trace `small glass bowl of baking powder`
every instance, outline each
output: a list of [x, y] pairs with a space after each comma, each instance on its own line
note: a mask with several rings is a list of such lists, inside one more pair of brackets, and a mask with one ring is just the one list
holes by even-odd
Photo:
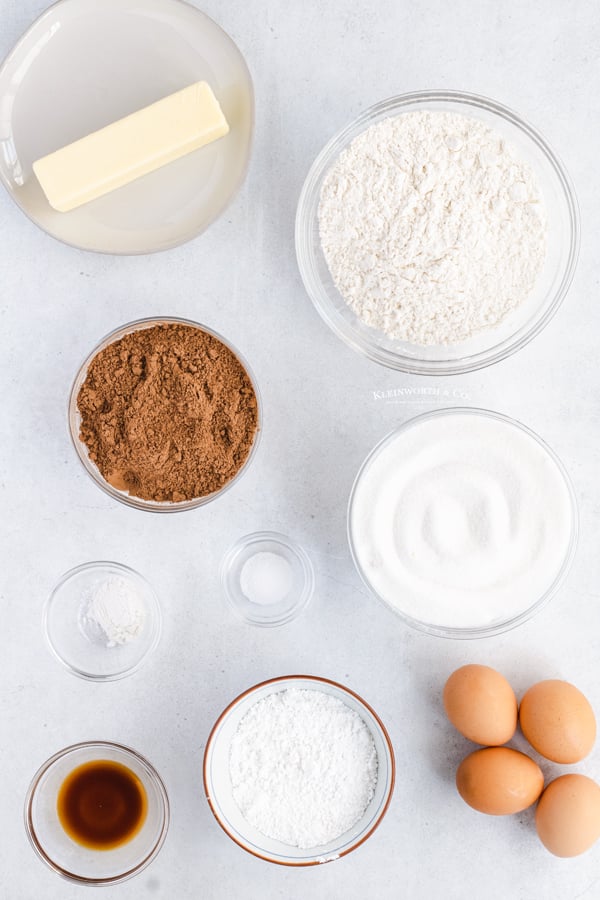
[[[476, 370], [500, 361], [523, 347], [547, 325], [563, 301], [574, 275], [580, 243], [580, 217], [574, 189], [563, 165], [541, 135], [510, 109], [492, 100], [470, 93], [437, 90], [408, 93], [385, 100], [369, 108], [332, 138], [317, 157], [308, 174], [299, 199], [296, 221], [296, 249], [299, 268], [306, 289], [321, 317], [347, 345], [376, 362], [397, 370], [414, 374], [449, 375]], [[518, 152], [520, 159], [529, 166], [536, 178], [546, 209], [547, 227], [545, 260], [529, 296], [498, 325], [455, 344], [419, 345], [390, 337], [383, 332], [366, 324], [350, 307], [336, 287], [321, 245], [319, 222], [319, 207], [323, 184], [332, 167], [355, 138], [372, 126], [405, 113], [421, 111], [455, 113], [477, 120], [495, 131]]]
[[245, 621], [253, 625], [268, 627], [282, 625], [293, 620], [305, 609], [313, 594], [315, 579], [313, 565], [308, 555], [300, 545], [283, 534], [265, 531], [253, 533], [240, 538], [226, 553], [221, 564], [221, 583], [225, 594], [233, 610]]
[[[204, 325], [184, 318], [163, 316], [140, 319], [121, 326], [104, 337], [86, 358], [78, 371], [70, 392], [68, 410], [68, 420], [71, 440], [78, 457], [87, 473], [100, 488], [113, 498], [131, 507], [141, 510], [160, 513], [175, 513], [194, 509], [207, 504], [219, 497], [236, 484], [249, 467], [258, 449], [262, 432], [262, 400], [256, 379], [246, 359], [229, 341], [220, 334]], [[223, 344], [237, 359], [247, 374], [253, 389], [256, 400], [256, 429], [251, 447], [247, 456], [233, 477], [217, 490], [188, 500], [176, 501], [157, 501], [138, 497], [109, 483], [103, 476], [98, 467], [90, 457], [87, 446], [80, 438], [81, 417], [78, 407], [78, 394], [86, 379], [89, 366], [100, 351], [129, 334], [161, 324], [168, 325], [182, 325], [197, 329], [213, 337]]]
[[65, 573], [51, 592], [43, 611], [43, 629], [53, 655], [72, 673], [87, 680], [100, 682], [118, 680], [135, 673], [156, 647], [160, 639], [162, 620], [158, 599], [152, 587], [144, 577], [129, 567], [115, 562], [96, 561], [83, 564]]

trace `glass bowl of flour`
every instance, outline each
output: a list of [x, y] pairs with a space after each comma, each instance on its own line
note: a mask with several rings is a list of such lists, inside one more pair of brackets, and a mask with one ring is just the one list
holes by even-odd
[[353, 560], [365, 586], [408, 624], [424, 632], [450, 638], [479, 638], [502, 633], [530, 619], [560, 589], [574, 557], [578, 532], [578, 512], [574, 490], [565, 468], [554, 452], [533, 431], [511, 418], [485, 409], [453, 408], [416, 416], [386, 436], [369, 454], [356, 477], [348, 506], [348, 537]]
[[206, 744], [203, 771], [205, 793], [218, 824], [239, 847], [267, 862], [294, 867], [309, 866], [334, 861], [356, 849], [373, 834], [387, 812], [394, 788], [395, 762], [391, 741], [385, 727], [373, 709], [353, 691], [330, 680], [313, 676], [295, 675], [271, 679], [248, 689], [227, 706], [216, 722]]
[[408, 93], [374, 105], [330, 140], [314, 162], [303, 187], [296, 217], [296, 248], [299, 267], [307, 291], [325, 322], [351, 347], [376, 362], [407, 373], [442, 375], [469, 372], [500, 361], [521, 348], [545, 327], [563, 301], [574, 275], [580, 240], [579, 214], [574, 189], [562, 164], [540, 134], [508, 108], [483, 97], [451, 90]]

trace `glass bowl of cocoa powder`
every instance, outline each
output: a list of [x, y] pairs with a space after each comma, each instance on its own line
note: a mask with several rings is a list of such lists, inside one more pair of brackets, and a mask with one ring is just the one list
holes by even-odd
[[69, 398], [69, 426], [73, 445], [87, 473], [110, 497], [138, 509], [156, 512], [179, 512], [205, 505], [232, 487], [248, 467], [257, 450], [261, 431], [261, 399], [256, 381], [246, 360], [224, 337], [202, 324], [176, 317], [153, 317], [130, 322], [105, 336], [85, 360], [77, 374]]

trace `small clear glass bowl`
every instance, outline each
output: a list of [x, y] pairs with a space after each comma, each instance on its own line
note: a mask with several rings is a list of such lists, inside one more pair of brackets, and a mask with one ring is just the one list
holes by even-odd
[[[391, 740], [379, 716], [360, 696], [348, 688], [328, 679], [303, 675], [290, 675], [265, 681], [247, 690], [230, 703], [217, 720], [210, 734], [206, 745], [203, 767], [204, 790], [210, 807], [218, 823], [232, 841], [252, 855], [266, 862], [292, 867], [312, 866], [337, 860], [356, 849], [370, 837], [381, 823], [390, 805], [395, 783], [395, 758]], [[320, 691], [337, 698], [358, 714], [367, 726], [374, 740], [378, 761], [378, 777], [374, 795], [363, 815], [351, 829], [327, 845], [306, 849], [291, 846], [266, 836], [245, 820], [233, 796], [229, 767], [230, 745], [242, 718], [256, 702], [271, 694], [281, 692], [289, 688]]]
[[[474, 94], [455, 91], [423, 91], [396, 96], [372, 106], [330, 140], [313, 163], [301, 192], [296, 217], [296, 249], [299, 268], [306, 289], [320, 315], [333, 331], [350, 347], [376, 362], [397, 370], [414, 374], [449, 375], [476, 370], [500, 361], [523, 347], [543, 329], [558, 309], [572, 281], [577, 261], [580, 239], [579, 211], [573, 186], [562, 164], [541, 135], [511, 110], [495, 101]], [[479, 120], [505, 137], [533, 169], [545, 200], [548, 222], [546, 261], [532, 293], [500, 326], [455, 345], [424, 347], [390, 338], [380, 331], [365, 325], [346, 303], [334, 284], [320, 243], [318, 210], [324, 178], [341, 153], [358, 135], [377, 122], [403, 113], [423, 110], [459, 113]]]
[[[97, 485], [114, 499], [134, 508], [146, 511], [162, 513], [172, 513], [190, 510], [205, 505], [220, 496], [231, 488], [248, 468], [257, 451], [261, 436], [262, 422], [262, 406], [261, 397], [255, 377], [248, 363], [235, 347], [221, 335], [208, 327], [194, 321], [176, 317], [151, 317], [134, 321], [116, 329], [104, 337], [85, 360], [78, 372], [70, 392], [68, 411], [69, 430], [72, 442], [76, 452], [87, 473]], [[143, 499], [116, 488], [105, 480], [95, 463], [90, 459], [87, 447], [79, 438], [81, 419], [77, 404], [79, 391], [87, 376], [88, 367], [99, 352], [109, 345], [131, 333], [158, 325], [159, 324], [180, 324], [195, 328], [214, 337], [227, 347], [237, 358], [245, 370], [250, 380], [256, 397], [257, 407], [257, 427], [251, 449], [245, 461], [233, 477], [218, 490], [206, 495], [178, 502], [162, 502]]]
[[[282, 625], [295, 619], [305, 608], [313, 595], [315, 579], [313, 566], [309, 557], [301, 546], [283, 534], [265, 531], [246, 535], [236, 542], [227, 552], [221, 564], [221, 582], [226, 596], [232, 608], [245, 621], [253, 625], [266, 627]], [[253, 602], [244, 594], [241, 582], [242, 571], [247, 561], [258, 553], [267, 553], [276, 554], [288, 562], [291, 570], [292, 585], [287, 595], [279, 602], [264, 605]]]
[[[154, 590], [145, 578], [134, 570], [119, 563], [104, 561], [96, 561], [83, 564], [66, 572], [57, 583], [46, 602], [43, 613], [43, 627], [46, 638], [53, 655], [72, 673], [87, 680], [100, 682], [118, 680], [135, 673], [155, 648], [160, 640], [162, 620], [159, 602]], [[85, 614], [86, 600], [94, 586], [112, 576], [128, 580], [143, 602], [145, 615], [139, 634], [131, 641], [113, 646], [108, 646], [101, 633], [93, 634], [82, 626], [82, 618]]]
[[[85, 885], [110, 885], [125, 881], [144, 870], [158, 854], [166, 838], [170, 816], [168, 796], [160, 776], [147, 760], [130, 748], [114, 743], [99, 741], [80, 743], [63, 749], [47, 760], [35, 774], [26, 796], [24, 812], [26, 833], [33, 848], [42, 861], [62, 877]], [[117, 762], [132, 770], [144, 786], [147, 798], [147, 814], [141, 829], [130, 841], [115, 849], [98, 851], [79, 845], [65, 832], [58, 817], [57, 800], [60, 788], [66, 778], [75, 768], [88, 762], [105, 760]]]
[[[475, 639], [493, 636], [510, 630], [531, 619], [560, 589], [571, 567], [575, 554], [578, 540], [579, 522], [577, 500], [574, 488], [568, 473], [559, 457], [535, 432], [515, 419], [491, 410], [468, 407], [456, 407], [434, 410], [412, 418], [386, 435], [370, 452], [359, 469], [352, 488], [347, 508], [347, 534], [351, 555], [358, 574], [370, 592], [406, 624], [425, 633], [451, 639]], [[570, 535], [564, 556], [552, 581], [540, 596], [534, 597], [531, 604], [517, 613], [487, 625], [453, 627], [415, 618], [382, 596], [372, 584], [360, 561], [352, 526], [354, 502], [361, 480], [371, 464], [399, 435], [432, 418], [450, 417], [455, 415], [470, 415], [495, 419], [505, 423], [525, 434], [538, 445], [558, 471], [568, 495], [571, 515], [570, 526]]]

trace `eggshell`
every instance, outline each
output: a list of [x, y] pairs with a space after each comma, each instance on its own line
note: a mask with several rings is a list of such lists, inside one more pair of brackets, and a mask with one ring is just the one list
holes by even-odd
[[541, 841], [550, 852], [559, 857], [571, 857], [579, 855], [588, 850], [600, 837], [600, 786], [590, 778], [579, 774], [568, 774], [559, 777], [548, 785], [541, 797], [536, 812], [536, 828]]
[[569, 764], [576, 763], [588, 755], [594, 744], [596, 736], [596, 720], [592, 709], [587, 699], [577, 688], [567, 682], [558, 680], [547, 680], [538, 683], [528, 690], [521, 701], [519, 716], [522, 732], [533, 748], [548, 759], [558, 763]]
[[458, 792], [466, 803], [478, 811], [492, 815], [505, 815], [520, 812], [533, 804], [538, 798], [543, 788], [543, 774], [535, 762], [523, 753], [509, 748], [501, 747], [492, 747], [474, 751], [462, 761], [457, 770], [456, 781]]
[[492, 746], [502, 745], [511, 739], [515, 732], [517, 724], [517, 701], [513, 690], [506, 678], [492, 668], [486, 666], [471, 664], [457, 669], [447, 680], [443, 695], [444, 706], [449, 720], [461, 734], [476, 743]]

